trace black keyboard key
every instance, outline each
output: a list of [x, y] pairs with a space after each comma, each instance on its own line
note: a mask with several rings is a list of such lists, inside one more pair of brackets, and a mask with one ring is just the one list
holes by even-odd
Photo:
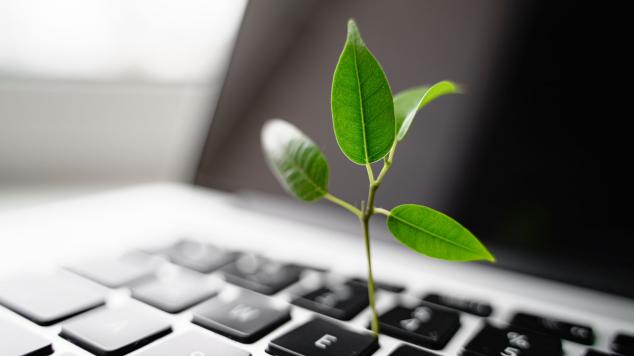
[[619, 333], [613, 340], [611, 346], [611, 350], [615, 352], [623, 355], [630, 356], [634, 355], [634, 335], [630, 335], [622, 333]]
[[270, 295], [274, 294], [299, 280], [302, 268], [296, 265], [279, 263], [262, 257], [251, 255], [244, 255], [232, 263], [222, 269], [226, 280], [230, 283], [264, 294]]
[[5, 356], [41, 356], [53, 354], [53, 349], [51, 342], [40, 336], [21, 326], [3, 319], [0, 319], [0, 355]]
[[280, 356], [365, 356], [373, 354], [379, 347], [377, 339], [367, 332], [359, 332], [351, 330], [339, 324], [322, 319], [316, 318], [277, 338], [271, 341], [268, 346], [267, 352], [273, 355]]
[[438, 356], [437, 354], [433, 353], [417, 348], [406, 345], [401, 345], [401, 346], [388, 355], [391, 356]]
[[483, 317], [487, 317], [491, 315], [493, 311], [493, 309], [490, 304], [481, 301], [464, 298], [455, 297], [436, 293], [429, 293], [422, 298], [426, 301], [443, 306], [465, 312], [471, 314]]
[[51, 325], [70, 317], [99, 306], [103, 304], [107, 290], [102, 287], [69, 272], [60, 271], [51, 275], [33, 276], [27, 276], [0, 282], [0, 303], [6, 307], [34, 322], [41, 325]]
[[139, 356], [212, 356], [216, 355], [221, 356], [249, 356], [250, 353], [234, 347], [223, 341], [213, 337], [199, 330], [192, 330], [182, 334], [172, 336], [163, 341], [150, 346], [145, 350], [136, 355]]
[[334, 318], [342, 320], [349, 320], [355, 316], [369, 305], [367, 290], [365, 286], [361, 284], [352, 282], [346, 283], [332, 283], [307, 293], [298, 298], [293, 301], [294, 304]]
[[515, 314], [511, 321], [511, 325], [560, 338], [587, 345], [592, 345], [594, 341], [595, 336], [592, 328], [588, 326], [544, 317], [521, 312]]
[[164, 254], [174, 263], [197, 271], [203, 273], [209, 273], [235, 260], [238, 254], [217, 247], [212, 245], [192, 240], [181, 240], [161, 251]]
[[193, 311], [194, 315], [193, 322], [199, 325], [238, 341], [245, 343], [252, 343], [259, 339], [290, 319], [290, 312], [288, 306], [275, 301], [268, 297], [244, 290], [240, 291], [229, 289], [218, 296], [196, 307]]
[[329, 272], [329, 268], [317, 265], [293, 263], [293, 264], [302, 270], [311, 271], [322, 273], [327, 273]]
[[[394, 293], [401, 293], [405, 291], [407, 289], [403, 286], [398, 284], [388, 283], [387, 283], [383, 281], [376, 281], [375, 284], [376, 289], [379, 289]], [[367, 279], [360, 278], [356, 277], [358, 278], [352, 278], [351, 281], [357, 283], [362, 284], [366, 289], [367, 287]]]
[[592, 349], [588, 349], [584, 355], [585, 356], [613, 356], [613, 354], [610, 354], [602, 352], [597, 350]]
[[78, 274], [104, 285], [112, 288], [116, 288], [130, 285], [152, 278], [154, 273], [161, 264], [162, 260], [160, 258], [151, 256], [143, 253], [130, 253], [119, 258], [107, 259], [101, 259], [88, 261], [78, 265], [69, 267], [68, 269]]
[[196, 304], [214, 296], [220, 288], [219, 281], [214, 281], [199, 273], [179, 268], [170, 268], [161, 272], [156, 279], [137, 286], [132, 289], [132, 295], [136, 298], [166, 312], [173, 313], [178, 313]]
[[397, 306], [379, 317], [381, 332], [399, 339], [432, 349], [440, 350], [448, 343], [456, 332], [460, 327], [460, 317], [458, 313], [454, 311], [434, 306], [431, 304], [423, 303], [413, 308], [401, 306]]
[[101, 356], [116, 356], [126, 354], [151, 342], [171, 332], [170, 324], [154, 310], [137, 302], [118, 308], [104, 308], [93, 311], [75, 318], [62, 324], [61, 336], [91, 352]]
[[465, 346], [462, 355], [467, 356], [498, 356], [502, 355], [527, 356], [562, 356], [562, 345], [560, 339], [541, 334], [526, 332], [521, 329], [511, 327], [502, 329], [486, 324], [470, 342]]

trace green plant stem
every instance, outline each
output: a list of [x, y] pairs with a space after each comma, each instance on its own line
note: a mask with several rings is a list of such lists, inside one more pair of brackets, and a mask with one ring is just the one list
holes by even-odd
[[371, 322], [371, 329], [374, 336], [378, 337], [380, 331], [379, 326], [378, 314], [376, 309], [375, 300], [375, 283], [373, 275], [370, 239], [369, 226], [370, 217], [375, 213], [374, 202], [377, 191], [385, 176], [390, 169], [395, 148], [395, 144], [384, 161], [384, 165], [376, 179], [374, 177], [371, 166], [367, 163], [366, 168], [368, 172], [369, 184], [367, 204], [362, 207], [360, 219], [363, 230], [367, 261], [368, 279], [368, 297], [372, 315]]
[[379, 325], [378, 314], [376, 309], [375, 298], [375, 285], [372, 268], [371, 249], [370, 245], [369, 226], [369, 219], [370, 215], [365, 214], [361, 220], [362, 226], [364, 233], [364, 239], [367, 259], [368, 281], [368, 297], [372, 315], [371, 318], [371, 328], [373, 336], [378, 338], [380, 330], [379, 329]]
[[323, 197], [335, 204], [340, 206], [349, 211], [359, 218], [363, 217], [362, 216], [362, 211], [357, 208], [351, 204], [329, 193], [326, 193]]
[[373, 210], [374, 213], [382, 214], [383, 215], [388, 216], [390, 215], [390, 211], [389, 210], [377, 207], [376, 206]]
[[380, 332], [378, 314], [376, 309], [375, 296], [375, 282], [373, 274], [369, 224], [370, 219], [373, 214], [377, 213], [389, 215], [389, 211], [381, 208], [375, 208], [374, 204], [376, 193], [386, 175], [391, 167], [396, 145], [394, 144], [388, 155], [384, 160], [384, 165], [375, 180], [374, 173], [370, 164], [366, 164], [369, 182], [368, 197], [367, 202], [361, 204], [361, 210], [351, 204], [327, 192], [324, 197], [333, 203], [340, 206], [354, 214], [360, 220], [364, 235], [364, 239], [367, 261], [368, 283], [368, 297], [371, 310], [371, 328], [373, 336], [378, 338]]
[[374, 173], [372, 169], [371, 164], [365, 164], [366, 168], [368, 176], [368, 177], [370, 184], [374, 184], [375, 180], [374, 177]]
[[[377, 178], [374, 182], [374, 184], [380, 185], [385, 176], [389, 171], [392, 165], [392, 163], [396, 148], [396, 142], [395, 142], [387, 156], [386, 156], [384, 160], [384, 164]], [[373, 184], [372, 180], [369, 184]]]

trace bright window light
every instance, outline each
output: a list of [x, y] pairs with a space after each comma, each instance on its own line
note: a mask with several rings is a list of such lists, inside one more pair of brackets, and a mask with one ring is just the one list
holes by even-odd
[[186, 82], [208, 82], [214, 80], [223, 70], [239, 27], [247, 0], [23, 0], [0, 0], [0, 78], [133, 81]]

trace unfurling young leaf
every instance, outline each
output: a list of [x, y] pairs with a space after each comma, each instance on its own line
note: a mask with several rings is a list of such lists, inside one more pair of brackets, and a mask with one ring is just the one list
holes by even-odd
[[405, 137], [417, 112], [430, 102], [442, 96], [449, 94], [453, 94], [461, 92], [459, 86], [452, 82], [448, 81], [442, 81], [430, 86], [423, 86], [411, 88], [398, 93], [394, 98], [394, 107], [396, 123], [397, 136], [397, 140], [400, 141]]
[[354, 21], [350, 20], [348, 24], [348, 36], [334, 73], [332, 88], [331, 103], [334, 130], [337, 141], [344, 154], [353, 162], [361, 165], [378, 161], [388, 153], [393, 143], [396, 131], [392, 93], [385, 75], [379, 63], [365, 45]]
[[266, 122], [262, 130], [261, 137], [262, 147], [270, 167], [278, 180], [283, 187], [298, 198], [305, 201], [312, 201], [323, 197], [327, 192], [329, 171], [327, 161], [317, 146], [297, 128], [284, 120], [275, 119]]
[[387, 225], [392, 234], [403, 244], [416, 252], [429, 256], [445, 260], [458, 261], [487, 260], [492, 262], [496, 260], [473, 234], [460, 224], [448, 216], [425, 206], [412, 204], [405, 204], [392, 209], [387, 218]]

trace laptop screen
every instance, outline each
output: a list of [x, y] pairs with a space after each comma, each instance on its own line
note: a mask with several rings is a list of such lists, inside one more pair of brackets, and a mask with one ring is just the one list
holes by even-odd
[[395, 92], [415, 85], [449, 79], [465, 84], [467, 95], [444, 97], [421, 112], [395, 159], [395, 165], [377, 197], [378, 204], [388, 208], [401, 203], [422, 203], [451, 214], [482, 239], [498, 257], [498, 266], [633, 297], [634, 287], [630, 281], [634, 263], [628, 244], [634, 223], [629, 216], [633, 177], [627, 163], [631, 161], [624, 119], [602, 115], [605, 102], [598, 102], [590, 84], [601, 79], [605, 70], [587, 55], [596, 49], [583, 30], [582, 20], [566, 17], [566, 7], [548, 2], [518, 5], [502, 1], [465, 3], [458, 9], [444, 2], [437, 3], [398, 1], [361, 6], [360, 1], [326, 2], [278, 2], [285, 14], [261, 3], [250, 3], [227, 79], [215, 116], [196, 179], [198, 184], [231, 191], [253, 191], [284, 195], [267, 168], [260, 150], [259, 131], [265, 119], [280, 116], [298, 125], [321, 146], [330, 163], [332, 192], [358, 203], [365, 195], [365, 170], [345, 160], [334, 139], [330, 114], [330, 79], [345, 37], [346, 18], [355, 17], [368, 46], [382, 64]]

